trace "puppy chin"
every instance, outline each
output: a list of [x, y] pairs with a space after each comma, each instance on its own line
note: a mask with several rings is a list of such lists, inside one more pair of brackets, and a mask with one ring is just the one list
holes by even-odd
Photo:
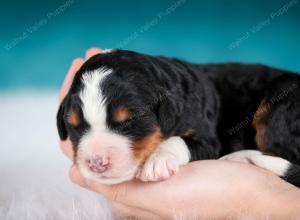
[[91, 180], [101, 184], [111, 185], [116, 184], [134, 179], [136, 175], [138, 168], [139, 167], [134, 167], [126, 172], [123, 172], [123, 174], [119, 176], [116, 176], [112, 177], [94, 173], [89, 170], [86, 166], [79, 164], [78, 163], [78, 167], [80, 172], [83, 177], [89, 180]]

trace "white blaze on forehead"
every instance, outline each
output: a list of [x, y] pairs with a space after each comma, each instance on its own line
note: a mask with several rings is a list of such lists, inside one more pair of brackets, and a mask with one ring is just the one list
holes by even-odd
[[80, 98], [82, 102], [82, 106], [83, 114], [85, 119], [93, 128], [96, 127], [100, 129], [105, 129], [106, 119], [106, 113], [105, 98], [102, 93], [102, 89], [100, 87], [101, 83], [113, 70], [102, 67], [99, 69], [84, 73], [82, 77], [82, 83], [84, 84], [83, 89], [80, 94]]
[[[83, 88], [79, 95], [82, 102], [82, 109], [85, 120], [89, 123], [90, 127], [83, 135], [78, 146], [77, 161], [81, 174], [86, 178], [95, 180], [101, 183], [111, 184], [120, 182], [131, 179], [133, 178], [138, 167], [138, 163], [134, 159], [129, 139], [122, 135], [117, 134], [109, 130], [106, 125], [107, 109], [105, 102], [105, 98], [102, 92], [101, 85], [103, 81], [114, 70], [103, 67], [96, 70], [84, 73], [82, 77]], [[94, 157], [96, 155], [107, 158], [109, 158], [110, 168], [102, 174], [92, 172], [86, 164], [86, 160]]]

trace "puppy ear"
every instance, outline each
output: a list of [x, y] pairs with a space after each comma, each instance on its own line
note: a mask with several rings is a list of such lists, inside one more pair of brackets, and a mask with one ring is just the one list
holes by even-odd
[[57, 120], [57, 127], [59, 135], [61, 140], [66, 140], [68, 135], [64, 118], [66, 113], [66, 108], [68, 97], [68, 95], [67, 95], [62, 102], [59, 107], [59, 111], [58, 109], [56, 120]]
[[174, 94], [166, 93], [165, 95], [161, 96], [158, 103], [157, 112], [158, 122], [160, 126], [160, 128], [163, 134], [168, 135], [166, 136], [171, 135], [170, 132], [176, 125], [183, 110], [183, 103], [181, 99], [176, 98]]

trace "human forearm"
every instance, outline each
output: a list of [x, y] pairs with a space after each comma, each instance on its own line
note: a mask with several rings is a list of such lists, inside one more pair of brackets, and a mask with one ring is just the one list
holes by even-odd
[[265, 192], [262, 196], [257, 198], [257, 201], [252, 204], [252, 216], [257, 218], [276, 219], [296, 219], [300, 218], [300, 189], [297, 188], [283, 181], [278, 179], [278, 181], [275, 181], [274, 184], [270, 184], [270, 189]]

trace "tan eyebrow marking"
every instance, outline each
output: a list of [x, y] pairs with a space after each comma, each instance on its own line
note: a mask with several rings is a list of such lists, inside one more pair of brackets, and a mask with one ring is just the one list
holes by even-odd
[[77, 112], [73, 111], [71, 111], [68, 115], [68, 121], [71, 125], [75, 127], [79, 125], [81, 121], [79, 116]]
[[123, 107], [119, 107], [113, 111], [113, 120], [117, 122], [123, 122], [127, 120], [131, 117], [131, 114], [127, 108]]

